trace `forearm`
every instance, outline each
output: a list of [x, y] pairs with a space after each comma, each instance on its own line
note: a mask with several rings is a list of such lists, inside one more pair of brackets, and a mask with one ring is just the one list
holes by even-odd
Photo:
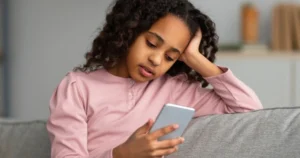
[[121, 146], [117, 146], [119, 147], [114, 148], [112, 151], [113, 158], [123, 158], [122, 150]]
[[262, 107], [261, 103], [254, 91], [240, 80], [234, 76], [234, 74], [228, 68], [220, 67], [219, 68], [224, 73], [222, 74], [217, 76], [211, 77], [206, 77], [205, 79], [213, 86], [214, 90], [213, 92], [218, 96], [219, 96], [224, 104], [227, 108], [225, 113], [240, 112], [245, 112], [251, 110], [261, 109]]
[[210, 77], [219, 75], [223, 73], [223, 71], [213, 63], [211, 62], [201, 54], [199, 53], [193, 53], [195, 54], [194, 57], [190, 58], [188, 62], [187, 61], [187, 65], [193, 69], [204, 77]]

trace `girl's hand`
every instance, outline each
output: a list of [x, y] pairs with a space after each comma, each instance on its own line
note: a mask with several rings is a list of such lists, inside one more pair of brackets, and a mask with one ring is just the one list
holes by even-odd
[[193, 59], [194, 61], [194, 58], [200, 55], [204, 57], [199, 51], [199, 47], [202, 37], [202, 33], [200, 29], [199, 28], [195, 35], [189, 43], [189, 44], [182, 55], [180, 56], [179, 60], [184, 62], [188, 65], [191, 65], [189, 64]]
[[179, 127], [175, 125], [168, 126], [164, 128], [160, 129], [149, 134], [148, 133], [153, 124], [153, 120], [149, 120], [147, 123], [135, 131], [127, 141], [114, 149], [113, 152], [113, 157], [116, 158], [152, 158], [161, 157], [166, 155], [170, 155], [178, 150], [177, 144], [178, 145], [184, 142], [183, 138], [179, 138], [170, 140], [159, 141], [157, 140], [158, 138], [167, 134], [173, 131]]
[[216, 65], [211, 62], [204, 56], [199, 52], [199, 49], [200, 43], [202, 39], [202, 33], [200, 29], [199, 28], [195, 35], [192, 39], [182, 55], [180, 56], [179, 60], [183, 61], [183, 62], [191, 68], [193, 69], [204, 77], [207, 77], [216, 76], [223, 73], [223, 71], [216, 66]]

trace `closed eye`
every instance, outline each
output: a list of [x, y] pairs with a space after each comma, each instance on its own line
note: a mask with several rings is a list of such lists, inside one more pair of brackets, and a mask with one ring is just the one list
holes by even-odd
[[146, 40], [146, 44], [151, 48], [156, 48], [156, 45], [152, 44], [150, 41]]
[[166, 60], [169, 61], [174, 61], [174, 59], [167, 55], [166, 56]]

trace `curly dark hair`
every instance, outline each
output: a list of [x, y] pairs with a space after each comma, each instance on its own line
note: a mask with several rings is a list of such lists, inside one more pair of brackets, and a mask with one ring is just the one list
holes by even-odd
[[[75, 68], [77, 70], [87, 72], [96, 70], [101, 67], [107, 68], [111, 68], [121, 59], [125, 57], [131, 45], [140, 34], [146, 31], [159, 19], [169, 14], [175, 15], [184, 21], [189, 28], [192, 36], [194, 36], [198, 28], [200, 28], [202, 32], [202, 39], [198, 50], [209, 60], [214, 63], [215, 55], [218, 50], [217, 41], [218, 43], [218, 35], [216, 34], [215, 23], [206, 15], [196, 8], [187, 0], [116, 0], [113, 6], [106, 17], [106, 22], [103, 28], [93, 42], [92, 47], [90, 52], [86, 53], [86, 63], [82, 66]], [[174, 76], [184, 72], [187, 76], [189, 81], [197, 81], [201, 83], [203, 88], [209, 84], [204, 80], [202, 76], [187, 66], [184, 62], [176, 61], [172, 67], [167, 71], [167, 75]]]

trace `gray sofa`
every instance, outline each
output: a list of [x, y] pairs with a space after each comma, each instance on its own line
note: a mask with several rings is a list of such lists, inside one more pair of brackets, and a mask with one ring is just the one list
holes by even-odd
[[[184, 135], [186, 142], [179, 147], [179, 152], [167, 157], [172, 158], [300, 158], [300, 107], [291, 107], [287, 108], [279, 108], [259, 110], [246, 113], [215, 115], [206, 116], [194, 119], [189, 126]], [[0, 120], [0, 158], [50, 158], [50, 145], [45, 126], [45, 121], [35, 121], [25, 122]]]

